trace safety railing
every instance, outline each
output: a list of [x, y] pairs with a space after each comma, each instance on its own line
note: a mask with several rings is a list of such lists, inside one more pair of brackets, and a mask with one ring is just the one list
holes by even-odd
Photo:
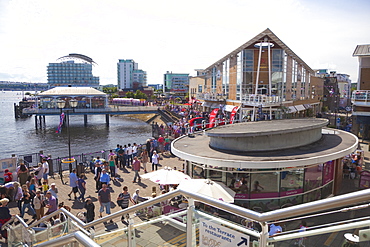
[[[182, 190], [176, 190], [146, 201], [104, 217], [89, 223], [85, 223], [64, 209], [60, 209], [30, 225], [28, 225], [18, 216], [13, 217], [10, 221], [3, 225], [2, 229], [8, 229], [9, 235], [9, 240], [13, 242], [22, 241], [23, 243], [40, 244], [34, 236], [33, 229], [41, 223], [46, 223], [52, 218], [60, 213], [66, 214], [67, 222], [63, 234], [47, 234], [44, 236], [50, 236], [44, 244], [54, 240], [56, 236], [61, 237], [69, 234], [78, 231], [90, 238], [94, 239], [99, 236], [93, 229], [106, 222], [124, 217], [127, 221], [127, 228], [123, 229], [128, 246], [134, 246], [136, 237], [135, 230], [139, 229], [143, 232], [157, 222], [171, 222], [178, 229], [184, 233], [184, 237], [187, 246], [194, 246], [196, 242], [203, 241], [195, 233], [202, 230], [203, 219], [207, 219], [211, 222], [218, 226], [226, 225], [236, 231], [249, 236], [251, 240], [259, 242], [259, 246], [266, 246], [270, 243], [287, 241], [306, 237], [310, 237], [335, 232], [346, 231], [352, 229], [360, 229], [360, 234], [370, 223], [370, 217], [366, 216], [347, 220], [340, 219], [339, 221], [328, 224], [321, 224], [301, 232], [293, 231], [287, 231], [273, 236], [269, 236], [268, 229], [269, 224], [279, 222], [283, 225], [291, 221], [296, 221], [303, 218], [315, 218], [330, 210], [346, 207], [334, 212], [337, 213], [343, 213], [360, 210], [369, 208], [370, 204], [364, 204], [360, 206], [352, 206], [369, 200], [370, 196], [370, 189], [360, 191], [294, 206], [264, 213], [260, 213], [215, 199], [198, 194]], [[184, 196], [188, 201], [188, 207], [183, 211], [159, 216], [148, 221], [135, 224], [133, 218], [137, 213], [149, 207], [180, 195]], [[230, 215], [238, 216], [245, 220], [244, 222], [254, 222], [258, 224], [258, 227], [253, 227], [248, 224], [242, 224], [232, 221], [228, 221], [221, 216], [222, 212], [226, 212]], [[197, 209], [195, 201], [209, 206], [218, 210], [220, 215], [215, 216], [204, 212]], [[17, 225], [11, 225], [16, 219], [21, 223]], [[54, 230], [49, 227], [49, 231]], [[184, 220], [179, 220], [179, 217]], [[156, 234], [152, 232], [149, 234]]]
[[280, 97], [278, 96], [272, 96], [256, 94], [246, 94], [248, 95], [243, 95], [242, 99], [242, 103], [246, 105], [257, 106], [261, 106], [259, 105], [266, 106], [280, 105], [281, 103], [282, 102]]

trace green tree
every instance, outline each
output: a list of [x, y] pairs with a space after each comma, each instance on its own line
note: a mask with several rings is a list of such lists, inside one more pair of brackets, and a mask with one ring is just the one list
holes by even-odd
[[135, 93], [134, 98], [137, 99], [147, 99], [147, 95], [139, 90], [138, 89]]
[[127, 92], [126, 94], [126, 98], [134, 98], [134, 96], [135, 96], [133, 92]]

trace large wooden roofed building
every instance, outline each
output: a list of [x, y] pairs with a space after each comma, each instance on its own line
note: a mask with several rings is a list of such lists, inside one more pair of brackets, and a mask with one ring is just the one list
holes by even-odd
[[250, 116], [252, 120], [265, 116], [269, 119], [279, 119], [284, 117], [284, 115], [291, 114], [302, 117], [308, 114], [312, 115], [320, 111], [320, 97], [323, 86], [323, 82], [320, 78], [316, 77], [313, 70], [269, 29], [268, 28], [244, 44], [209, 66], [204, 70], [205, 86], [203, 93], [198, 94], [198, 98], [204, 101], [203, 105], [206, 111], [218, 107], [222, 104], [225, 105], [225, 110], [230, 111], [235, 106], [241, 106], [240, 117]]

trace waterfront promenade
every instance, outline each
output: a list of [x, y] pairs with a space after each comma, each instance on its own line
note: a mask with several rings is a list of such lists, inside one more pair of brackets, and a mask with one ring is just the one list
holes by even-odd
[[[185, 239], [184, 233], [168, 225], [155, 225], [152, 224], [147, 226], [152, 228], [150, 232], [160, 232], [161, 237], [151, 238], [152, 234], [145, 234], [147, 231], [139, 232], [141, 242], [136, 246], [183, 246]], [[158, 185], [148, 180], [142, 179], [140, 183], [132, 183], [134, 173], [130, 169], [118, 171], [120, 178], [118, 182], [112, 183], [111, 188], [113, 193], [112, 198], [112, 206], [111, 211], [116, 212], [121, 209], [116, 203], [116, 199], [124, 186], [128, 186], [131, 196], [136, 189], [140, 189], [140, 195], [144, 197], [150, 197], [153, 186], [157, 188], [157, 194], [160, 190]], [[56, 183], [59, 191], [59, 201], [64, 203], [71, 208], [71, 212], [75, 215], [79, 212], [84, 211], [82, 203], [76, 200], [70, 200], [68, 194], [71, 190], [68, 184], [62, 185], [59, 175], [55, 175], [55, 178], [49, 178], [49, 184]], [[330, 234], [325, 234], [312, 237], [306, 240], [306, 246], [340, 246], [344, 243], [343, 232], [337, 232]], [[99, 218], [99, 209], [100, 205], [97, 201], [97, 193], [95, 193], [95, 183], [93, 173], [87, 172], [86, 177], [87, 187], [86, 198], [90, 198], [94, 201], [95, 207], [95, 219]], [[358, 179], [354, 179], [344, 178], [340, 194], [352, 192], [358, 190]], [[323, 218], [312, 218], [306, 219], [309, 227], [319, 224], [337, 221], [338, 214], [333, 215], [329, 215]], [[162, 167], [166, 166], [174, 168], [175, 167], [180, 170], [184, 161], [180, 160], [176, 157], [165, 156], [161, 163]], [[368, 151], [369, 143], [361, 143], [360, 146], [365, 152], [365, 161], [364, 168], [370, 169], [370, 152]], [[110, 241], [106, 239], [100, 239], [105, 246], [116, 246], [117, 238]], [[286, 230], [297, 228], [299, 221], [295, 221], [286, 225]], [[19, 213], [15, 203], [11, 203], [10, 206], [12, 214]], [[26, 213], [25, 218], [29, 224], [33, 221], [31, 216]], [[289, 243], [282, 243], [276, 245], [278, 246], [293, 246], [292, 241]], [[361, 212], [352, 212], [353, 217], [361, 217]], [[64, 181], [68, 181], [69, 172], [64, 172]], [[102, 224], [97, 231], [106, 230]], [[122, 222], [116, 223], [119, 228], [123, 227]], [[139, 174], [145, 174], [142, 169]], [[355, 230], [353, 234], [359, 234]], [[151, 168], [148, 163], [147, 168]], [[106, 237], [115, 237], [108, 235]], [[165, 240], [166, 244], [162, 245]]]
[[[150, 197], [152, 192], [152, 187], [156, 187], [157, 194], [160, 195], [160, 190], [159, 185], [147, 179], [141, 179], [141, 183], [133, 183], [134, 172], [129, 168], [118, 171], [119, 178], [114, 183], [112, 180], [110, 187], [112, 194], [111, 212], [113, 213], [122, 209], [116, 204], [116, 200], [119, 194], [121, 193], [124, 186], [128, 186], [130, 195], [132, 196], [136, 189], [140, 189], [140, 196], [145, 197]], [[72, 188], [68, 185], [69, 179], [69, 171], [64, 171], [64, 181], [68, 184], [63, 185], [58, 174], [55, 174], [54, 178], [49, 177], [49, 185], [54, 182], [58, 190], [58, 200], [71, 208], [71, 213], [75, 215], [81, 211], [85, 212], [84, 203], [74, 199], [73, 194], [71, 200], [68, 196]], [[94, 174], [88, 170], [86, 174], [86, 184], [87, 190], [84, 198], [91, 198], [95, 205], [95, 219], [99, 219], [99, 210], [100, 206], [98, 201], [98, 197], [95, 188]], [[183, 161], [175, 157], [168, 155], [163, 155], [163, 160], [160, 160], [160, 169], [166, 166], [180, 170], [182, 169]], [[15, 202], [10, 202], [9, 206], [12, 214], [19, 214], [19, 211]], [[27, 209], [24, 218], [27, 224], [34, 222], [31, 215], [27, 214]], [[147, 163], [147, 169], [149, 173], [151, 170], [151, 164]], [[144, 170], [141, 168], [140, 174], [144, 175]], [[118, 228], [122, 225], [119, 221]], [[104, 211], [103, 216], [106, 215]]]

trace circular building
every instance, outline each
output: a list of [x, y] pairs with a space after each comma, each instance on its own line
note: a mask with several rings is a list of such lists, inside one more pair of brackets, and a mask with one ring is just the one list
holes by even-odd
[[236, 192], [235, 203], [260, 212], [267, 211], [325, 198], [336, 193], [342, 180], [342, 158], [356, 150], [358, 143], [357, 137], [350, 133], [339, 130], [325, 128], [329, 121], [325, 119], [311, 119], [292, 119], [242, 123], [217, 127], [197, 134], [193, 137], [183, 136], [172, 142], [172, 153], [186, 161], [185, 170], [192, 178], [208, 178], [223, 183]]

